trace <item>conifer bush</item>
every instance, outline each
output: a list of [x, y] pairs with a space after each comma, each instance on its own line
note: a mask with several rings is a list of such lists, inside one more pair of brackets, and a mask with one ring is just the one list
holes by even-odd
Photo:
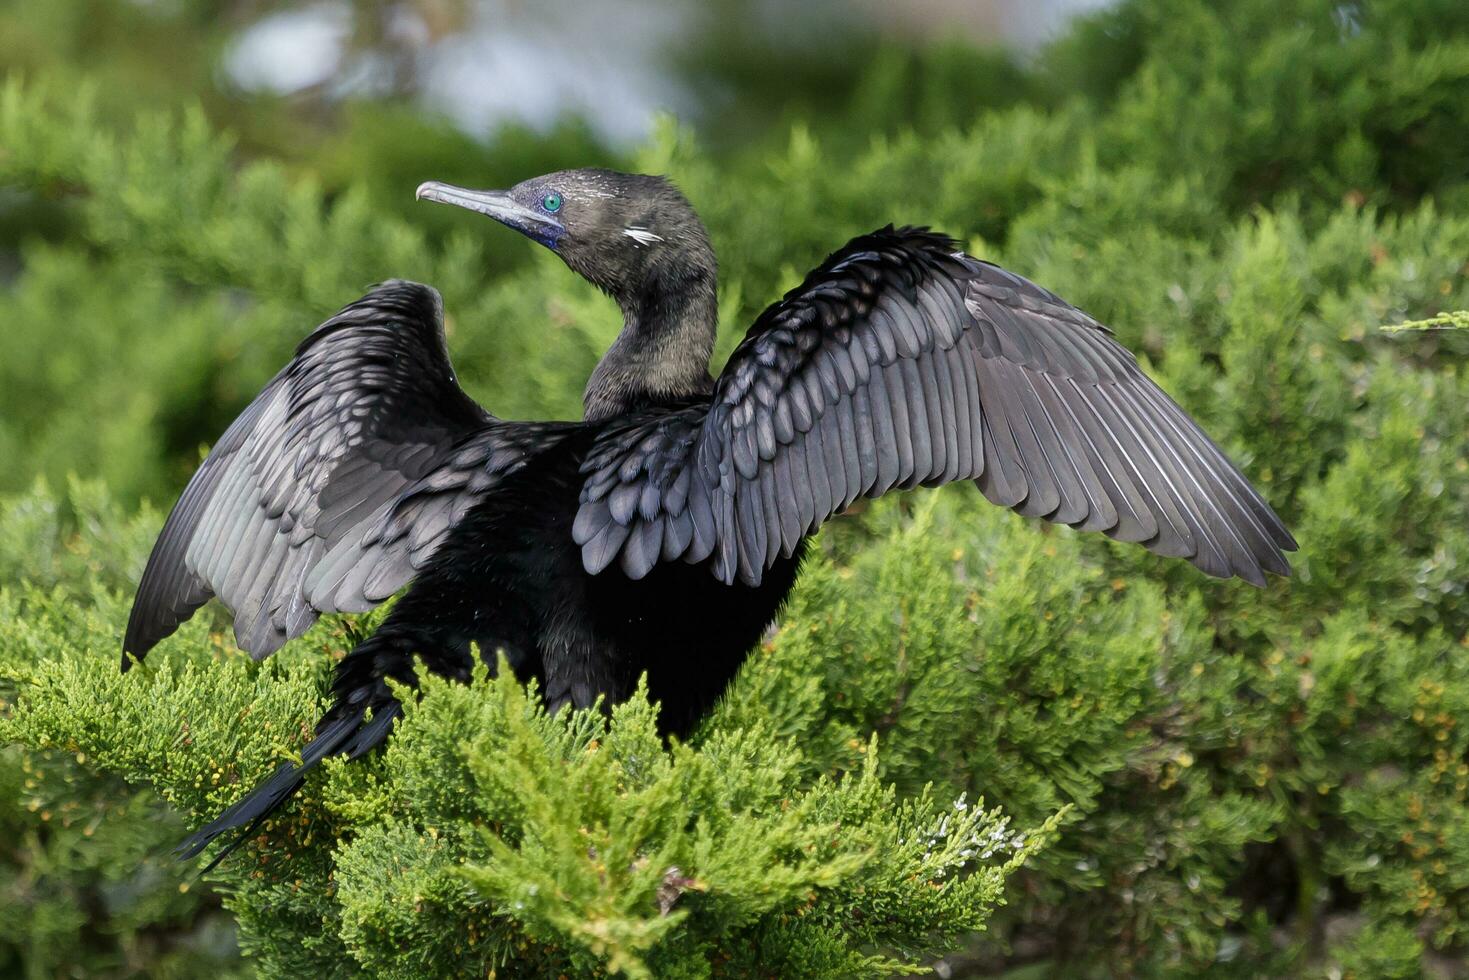
[[[1469, 330], [1383, 330], [1463, 315], [1469, 289], [1469, 11], [1462, 4], [1133, 0], [1079, 24], [1029, 66], [985, 69], [1015, 91], [968, 90], [954, 52], [878, 57], [841, 106], [730, 149], [669, 123], [624, 166], [671, 174], [705, 217], [721, 259], [721, 355], [765, 304], [848, 236], [891, 221], [933, 224], [1099, 316], [1243, 467], [1301, 540], [1294, 578], [1257, 592], [1133, 548], [1020, 519], [963, 486], [882, 499], [823, 531], [789, 607], [713, 713], [686, 743], [661, 743], [645, 696], [610, 711], [546, 715], [512, 679], [425, 683], [385, 751], [350, 765], [329, 762], [294, 802], [202, 882], [168, 848], [301, 746], [324, 704], [330, 668], [376, 619], [334, 616], [263, 664], [235, 652], [220, 615], [205, 610], [125, 678], [116, 660], [131, 593], [166, 506], [213, 439], [314, 324], [380, 278], [418, 277], [444, 292], [453, 357], [466, 388], [504, 417], [575, 417], [583, 380], [620, 325], [615, 308], [548, 256], [503, 246], [492, 227], [387, 206], [375, 159], [401, 174], [403, 160], [367, 122], [300, 154], [233, 138], [212, 109], [118, 108], [119, 92], [60, 69], [7, 78], [0, 92], [0, 247], [12, 258], [0, 288], [0, 681], [0, 976], [890, 975], [945, 955], [949, 972], [988, 975], [1026, 964], [1060, 975], [1411, 976], [1464, 969], [1469, 914]], [[526, 136], [480, 152], [416, 120], [426, 153], [481, 152], [487, 173], [406, 173], [400, 195], [424, 178], [500, 185], [547, 167], [547, 148]]]

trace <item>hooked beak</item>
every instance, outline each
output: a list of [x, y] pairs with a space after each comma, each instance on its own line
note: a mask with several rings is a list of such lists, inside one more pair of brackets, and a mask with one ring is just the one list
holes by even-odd
[[566, 227], [549, 215], [521, 204], [504, 192], [473, 190], [435, 181], [421, 183], [416, 190], [415, 198], [462, 207], [488, 216], [553, 249]]

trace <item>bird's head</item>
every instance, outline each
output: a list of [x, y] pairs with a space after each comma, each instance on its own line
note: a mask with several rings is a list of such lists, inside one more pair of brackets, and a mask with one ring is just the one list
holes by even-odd
[[590, 168], [560, 171], [525, 180], [506, 190], [472, 190], [432, 181], [419, 185], [416, 198], [449, 204], [482, 213], [542, 244], [561, 257], [569, 267], [617, 299], [626, 310], [657, 279], [672, 288], [686, 288], [699, 278], [713, 279], [716, 263], [703, 225], [682, 193], [667, 178]]

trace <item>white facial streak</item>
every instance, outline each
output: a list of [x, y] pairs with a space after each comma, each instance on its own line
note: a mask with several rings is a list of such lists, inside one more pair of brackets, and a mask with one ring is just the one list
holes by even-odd
[[630, 227], [623, 229], [623, 234], [633, 240], [638, 247], [644, 246], [663, 241], [662, 236], [642, 228]]

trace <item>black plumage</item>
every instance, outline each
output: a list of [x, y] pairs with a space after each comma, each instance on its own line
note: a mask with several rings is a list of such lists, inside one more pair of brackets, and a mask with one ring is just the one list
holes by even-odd
[[1098, 322], [1030, 281], [962, 253], [950, 238], [922, 229], [888, 227], [849, 242], [758, 318], [716, 381], [706, 372], [715, 337], [715, 260], [702, 225], [678, 191], [660, 178], [587, 170], [548, 174], [500, 194], [425, 184], [419, 196], [481, 211], [546, 245], [620, 304], [625, 327], [589, 379], [583, 422], [506, 422], [486, 413], [457, 386], [444, 342], [440, 297], [426, 285], [386, 282], [318, 328], [215, 446], [173, 510], [146, 568], [124, 639], [124, 670], [214, 595], [233, 611], [239, 646], [262, 658], [308, 628], [322, 611], [363, 612], [413, 582], [381, 627], [338, 665], [333, 703], [304, 754], [184, 844], [193, 855], [224, 831], [256, 822], [286, 799], [321, 757], [366, 752], [388, 735], [399, 708], [384, 680], [412, 681], [415, 658], [443, 676], [468, 678], [472, 646], [503, 652], [519, 676], [537, 678], [552, 708], [623, 699], [645, 671], [668, 732], [687, 732], [718, 696], [781, 605], [795, 579], [806, 537], [860, 496], [971, 479], [993, 503], [1188, 559], [1208, 574], [1263, 584], [1265, 571], [1288, 575], [1292, 536], [1243, 475]]

